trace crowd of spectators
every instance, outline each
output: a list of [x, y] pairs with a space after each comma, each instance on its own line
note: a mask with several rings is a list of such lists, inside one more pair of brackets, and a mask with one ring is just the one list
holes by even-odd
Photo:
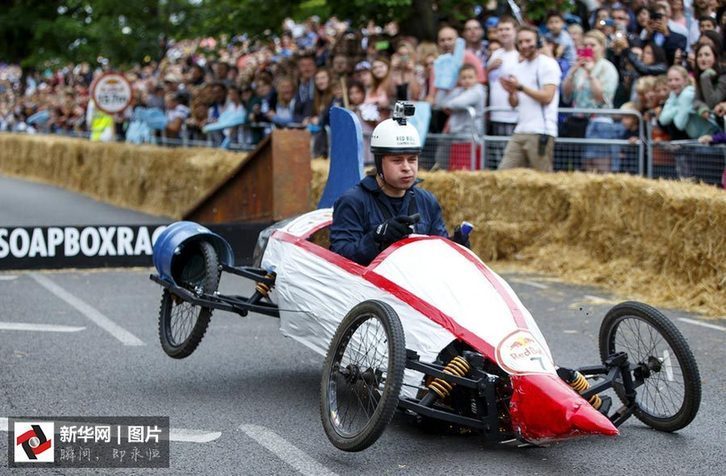
[[[433, 132], [484, 133], [484, 106], [509, 107], [500, 79], [519, 58], [515, 43], [519, 11], [511, 12], [508, 2], [500, 2], [491, 10], [481, 6], [466, 22], [441, 24], [435, 44], [401, 34], [396, 23], [354, 29], [345, 21], [312, 17], [300, 24], [286, 19], [278, 35], [263, 39], [242, 35], [230, 38], [187, 40], [173, 44], [162, 60], [138, 65], [124, 72], [133, 85], [132, 107], [114, 117], [116, 139], [122, 140], [135, 107], [158, 108], [167, 116], [163, 137], [207, 141], [217, 145], [230, 142], [253, 145], [274, 127], [307, 127], [313, 134], [314, 156], [327, 156], [326, 127], [333, 104], [348, 108], [358, 113], [366, 133], [388, 116], [394, 100], [428, 101], [436, 110], [430, 125]], [[555, 58], [561, 70], [560, 107], [638, 110], [653, 128], [653, 140], [697, 139], [704, 144], [724, 141], [723, 118], [726, 111], [726, 72], [722, 60], [725, 2], [713, 0], [639, 0], [612, 2], [605, 0], [576, 0], [574, 13], [550, 12], [537, 27], [541, 33], [540, 53]], [[48, 131], [62, 133], [88, 133], [92, 128], [88, 105], [89, 87], [95, 75], [107, 68], [81, 64], [45, 71], [22, 70], [14, 65], [0, 65], [0, 131]], [[624, 138], [637, 143], [637, 121], [604, 115], [570, 115], [560, 126], [560, 136], [603, 139]], [[489, 113], [487, 134], [510, 135], [518, 120], [516, 108]], [[466, 46], [453, 83], [435, 75], [435, 61], [441, 54], [456, 57], [457, 44]], [[204, 126], [216, 122], [228, 110], [244, 118], [245, 125], [205, 134]], [[609, 156], [587, 155], [584, 167], [599, 170], [615, 170]], [[41, 110], [49, 114], [46, 122], [28, 120]], [[461, 112], [470, 108], [476, 113], [474, 122]]]

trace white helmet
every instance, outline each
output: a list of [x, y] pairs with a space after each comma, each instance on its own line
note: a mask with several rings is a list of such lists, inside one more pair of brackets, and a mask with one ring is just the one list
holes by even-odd
[[[421, 142], [417, 129], [412, 125], [407, 122], [407, 116], [412, 116], [415, 110], [413, 105], [409, 103], [397, 102], [394, 107], [393, 117], [378, 124], [372, 133], [370, 147], [371, 151], [374, 156], [382, 156], [388, 154], [419, 154], [421, 151]], [[380, 172], [380, 165], [377, 159], [376, 164]]]

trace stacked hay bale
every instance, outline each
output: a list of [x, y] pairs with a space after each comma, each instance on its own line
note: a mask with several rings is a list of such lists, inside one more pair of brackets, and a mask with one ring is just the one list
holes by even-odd
[[169, 148], [96, 142], [51, 136], [37, 136], [2, 134], [0, 138], [0, 173], [22, 177], [56, 185], [85, 194], [105, 202], [154, 214], [178, 218], [244, 159], [245, 155], [216, 149], [202, 148]]

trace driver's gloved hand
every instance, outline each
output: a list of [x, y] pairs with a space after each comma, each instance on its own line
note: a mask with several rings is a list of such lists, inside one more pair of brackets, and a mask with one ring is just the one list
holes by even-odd
[[413, 222], [410, 216], [399, 215], [384, 222], [377, 226], [374, 232], [374, 240], [383, 246], [387, 246], [411, 234], [413, 231], [412, 227], [410, 226]]
[[452, 237], [452, 241], [466, 247], [470, 249], [471, 248], [471, 244], [469, 240], [468, 235], [466, 236], [462, 233], [460, 224], [455, 229]]

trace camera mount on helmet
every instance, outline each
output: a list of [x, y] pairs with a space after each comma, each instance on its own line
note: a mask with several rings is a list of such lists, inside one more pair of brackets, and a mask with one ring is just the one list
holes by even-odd
[[415, 105], [407, 102], [397, 101], [394, 106], [392, 118], [401, 125], [406, 125], [407, 121], [407, 117], [413, 116], [415, 113]]

